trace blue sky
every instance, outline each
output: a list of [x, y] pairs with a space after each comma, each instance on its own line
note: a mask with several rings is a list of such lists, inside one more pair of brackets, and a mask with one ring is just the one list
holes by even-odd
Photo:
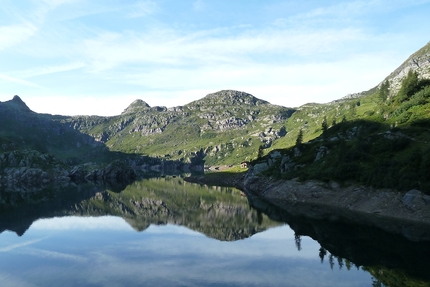
[[430, 0], [309, 1], [251, 0], [162, 0], [158, 1], [92, 0], [0, 0], [0, 101], [7, 101], [17, 94], [36, 112], [70, 115], [84, 114], [111, 115], [120, 114], [134, 99], [142, 99], [152, 106], [160, 105], [169, 107], [187, 104], [210, 93], [225, 89], [233, 89], [247, 92], [272, 103], [289, 107], [296, 107], [309, 102], [325, 103], [352, 93], [370, 89], [381, 81], [410, 55], [430, 41]]

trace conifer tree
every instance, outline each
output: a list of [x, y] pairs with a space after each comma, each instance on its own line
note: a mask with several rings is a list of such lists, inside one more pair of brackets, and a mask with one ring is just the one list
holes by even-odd
[[389, 88], [390, 84], [388, 80], [385, 80], [381, 85], [379, 90], [378, 97], [382, 102], [385, 102], [387, 99], [389, 95]]
[[300, 147], [302, 145], [303, 141], [303, 131], [304, 130], [300, 129], [296, 140], [296, 147]]
[[328, 127], [326, 116], [325, 115], [322, 121], [322, 132], [325, 133], [327, 131]]

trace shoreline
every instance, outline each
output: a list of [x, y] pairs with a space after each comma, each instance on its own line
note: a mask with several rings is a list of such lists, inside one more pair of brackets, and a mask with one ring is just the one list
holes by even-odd
[[338, 183], [333, 181], [327, 183], [314, 180], [309, 180], [301, 182], [296, 179], [290, 180], [277, 180], [264, 176], [255, 175], [252, 168], [247, 173], [231, 174], [220, 172], [210, 176], [205, 175], [186, 179], [189, 181], [203, 184], [228, 186], [238, 188], [246, 194], [251, 205], [258, 199], [265, 201], [294, 215], [307, 217], [314, 219], [334, 221], [345, 221], [362, 225], [370, 225], [391, 233], [400, 234], [412, 241], [430, 241], [430, 197], [416, 190], [409, 191], [405, 194], [389, 189], [380, 189], [354, 184], [347, 186], [342, 186]]

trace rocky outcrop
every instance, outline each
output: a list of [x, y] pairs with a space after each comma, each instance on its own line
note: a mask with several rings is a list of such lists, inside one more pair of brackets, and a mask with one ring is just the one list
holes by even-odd
[[100, 167], [94, 164], [87, 164], [75, 167], [70, 171], [69, 176], [73, 181], [82, 183], [86, 181], [97, 182], [105, 182], [112, 186], [123, 186], [123, 185], [131, 182], [136, 179], [137, 175], [136, 171], [125, 161], [116, 160], [104, 167]]
[[181, 225], [203, 233], [207, 236], [221, 240], [239, 240], [280, 224], [270, 220], [265, 216], [249, 208], [247, 200], [238, 193], [227, 192], [219, 187], [212, 188], [184, 183], [180, 177], [166, 177], [153, 179], [141, 180], [129, 185], [119, 193], [114, 190], [107, 190], [105, 185], [96, 185], [88, 183], [77, 185], [71, 184], [56, 193], [51, 189], [41, 193], [11, 192], [0, 191], [0, 234], [5, 230], [15, 231], [18, 235], [22, 235], [34, 221], [40, 218], [45, 218], [67, 216], [102, 216], [107, 215], [123, 217], [136, 231], [142, 231], [152, 224], [159, 225], [170, 224]]
[[[111, 150], [133, 152], [138, 154], [145, 153], [145, 150], [155, 150], [152, 146], [157, 144], [157, 150], [147, 153], [153, 157], [169, 154], [169, 159], [182, 160], [186, 161], [185, 153], [196, 152], [201, 149], [212, 149], [216, 146], [227, 145], [232, 149], [219, 150], [206, 154], [210, 161], [216, 162], [229, 157], [233, 154], [251, 154], [245, 150], [257, 150], [262, 143], [266, 149], [277, 140], [287, 134], [285, 122], [293, 113], [294, 109], [273, 105], [244, 92], [229, 90], [224, 90], [216, 93], [210, 94], [201, 99], [182, 106], [169, 108], [163, 107], [151, 107], [142, 100], [135, 100], [120, 116], [108, 117], [82, 116], [76, 117], [62, 118], [61, 121], [70, 127], [92, 136], [98, 142], [106, 144]], [[248, 134], [252, 135], [252, 142], [260, 142], [256, 144], [249, 143], [241, 145], [236, 142], [241, 141], [246, 137], [250, 138]], [[190, 149], [189, 142], [196, 142], [195, 146]]]
[[430, 197], [416, 190], [409, 190], [406, 194], [388, 189], [378, 189], [351, 183], [342, 185], [333, 181], [328, 183], [314, 180], [299, 181], [298, 179], [288, 180], [276, 180], [261, 174], [270, 167], [268, 163], [260, 163], [250, 167], [242, 181], [236, 185], [248, 193], [261, 198], [281, 208], [288, 209], [292, 214], [316, 219], [333, 220], [346, 220], [361, 224], [369, 224], [389, 232], [401, 234], [411, 240], [430, 240]]
[[142, 100], [138, 99], [133, 102], [124, 110], [122, 114], [133, 113], [134, 113], [150, 108], [150, 107], [147, 103]]
[[13, 151], [0, 154], [0, 186], [19, 189], [25, 188], [25, 189], [29, 190], [55, 182], [65, 182], [70, 181], [69, 172], [68, 172], [65, 164], [50, 155], [40, 153], [34, 150], [25, 150], [23, 151]]
[[[295, 231], [296, 243], [300, 244], [300, 238], [307, 235], [320, 244], [319, 255], [322, 264], [326, 259], [333, 268], [333, 259], [336, 258], [341, 270], [343, 265], [342, 258], [344, 259], [348, 269], [352, 263], [358, 266], [366, 266], [363, 270], [377, 266], [372, 274], [376, 278], [390, 278], [384, 286], [409, 286], [408, 277], [425, 279], [426, 283], [430, 278], [427, 265], [422, 263], [428, 261], [428, 254], [430, 254], [430, 241], [423, 241], [417, 242], [409, 240], [400, 234], [394, 234], [390, 232], [386, 232], [378, 228], [351, 223], [346, 221], [322, 220], [301, 216], [295, 216], [295, 207], [289, 210], [277, 207], [255, 196], [248, 196], [250, 206], [268, 215], [271, 219], [286, 223]], [[393, 279], [397, 282], [392, 285]]]
[[24, 112], [29, 113], [27, 112], [32, 112], [30, 109], [22, 100], [18, 95], [15, 95], [12, 100], [4, 102], [6, 103], [3, 104], [5, 104], [10, 108], [11, 108], [20, 112]]
[[223, 90], [218, 92], [210, 94], [199, 100], [190, 103], [188, 106], [197, 108], [201, 106], [213, 105], [215, 108], [220, 109], [224, 106], [231, 106], [244, 104], [245, 105], [257, 106], [261, 105], [270, 104], [266, 101], [262, 100], [255, 97], [250, 94], [244, 92], [232, 90]]
[[394, 94], [398, 92], [401, 86], [401, 82], [406, 76], [410, 70], [416, 71], [421, 79], [430, 79], [430, 42], [419, 50], [413, 54], [383, 81], [377, 86], [379, 87], [384, 81], [388, 80], [390, 84], [390, 94]]

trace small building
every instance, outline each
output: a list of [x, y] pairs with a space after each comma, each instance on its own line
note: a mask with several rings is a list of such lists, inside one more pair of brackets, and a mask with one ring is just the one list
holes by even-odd
[[242, 162], [241, 163], [241, 168], [248, 168], [249, 164], [249, 162], [248, 161], [244, 161]]

